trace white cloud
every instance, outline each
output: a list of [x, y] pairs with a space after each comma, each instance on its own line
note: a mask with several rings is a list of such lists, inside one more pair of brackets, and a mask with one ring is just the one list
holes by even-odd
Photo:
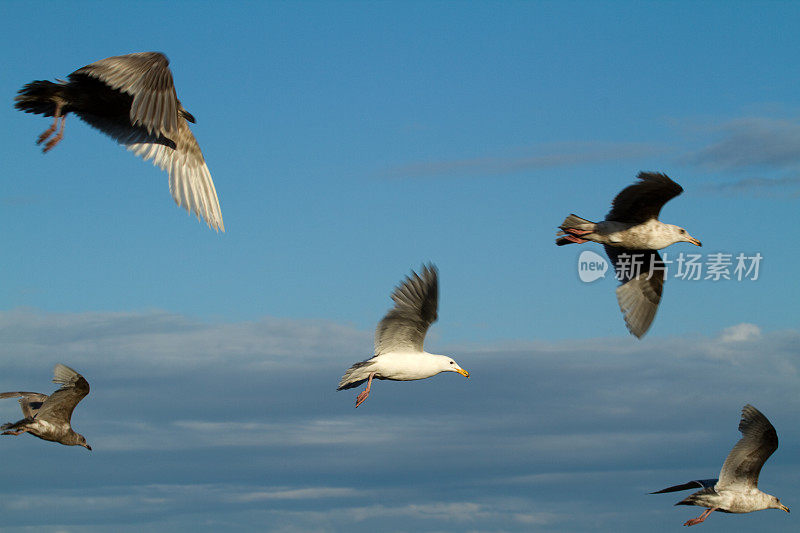
[[723, 330], [719, 336], [720, 341], [725, 343], [734, 342], [744, 342], [758, 340], [761, 336], [761, 330], [757, 325], [748, 323], [743, 323], [737, 325], [731, 326]]

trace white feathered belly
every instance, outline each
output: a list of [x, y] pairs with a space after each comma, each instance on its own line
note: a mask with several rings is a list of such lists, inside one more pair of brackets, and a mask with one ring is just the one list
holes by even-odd
[[437, 375], [441, 370], [428, 354], [418, 354], [388, 353], [378, 357], [376, 363], [377, 363], [376, 374], [380, 378], [403, 381], [423, 379]]
[[67, 433], [69, 428], [61, 425], [56, 425], [44, 420], [35, 419], [27, 425], [30, 432], [42, 439], [56, 441], [62, 437]]

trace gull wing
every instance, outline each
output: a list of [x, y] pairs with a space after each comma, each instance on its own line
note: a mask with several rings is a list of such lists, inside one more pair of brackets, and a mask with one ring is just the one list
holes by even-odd
[[682, 187], [662, 173], [640, 172], [636, 178], [640, 181], [623, 189], [613, 200], [611, 211], [607, 214], [605, 219], [621, 222], [636, 223], [642, 223], [653, 218], [657, 219], [661, 209], [666, 202], [682, 193]]
[[[617, 299], [629, 331], [639, 339], [648, 331], [654, 319], [663, 293], [664, 277], [664, 264], [658, 252], [653, 250], [636, 250], [604, 245], [605, 250], [616, 272], [617, 278], [621, 283], [616, 290]], [[627, 258], [622, 254], [627, 254]]]
[[[212, 229], [225, 231], [220, 205], [213, 181], [200, 148], [188, 125], [187, 119], [194, 121], [175, 96], [166, 58], [157, 52], [107, 58], [77, 70], [69, 76], [77, 88], [73, 97], [87, 100], [92, 104], [75, 106], [74, 112], [91, 126], [106, 134], [144, 160], [152, 160], [153, 164], [168, 172], [170, 193], [177, 204], [206, 222]], [[152, 87], [160, 95], [137, 105], [137, 99], [142, 93], [136, 93], [136, 87]], [[156, 103], [168, 92], [175, 104], [168, 106]], [[126, 115], [129, 108], [131, 117]], [[168, 80], [169, 90], [165, 89]]]
[[437, 318], [438, 296], [438, 270], [433, 264], [423, 266], [421, 276], [413, 272], [396, 288], [391, 296], [395, 303], [395, 307], [389, 311], [377, 326], [375, 334], [375, 355], [396, 351], [403, 351], [422, 352], [425, 335], [429, 327]]
[[60, 388], [48, 397], [42, 405], [37, 415], [38, 419], [48, 421], [52, 423], [70, 423], [72, 413], [75, 407], [90, 391], [90, 387], [86, 379], [74, 370], [62, 364], [55, 364], [53, 382], [62, 384]]
[[126, 145], [129, 150], [145, 160], [152, 160], [153, 164], [167, 171], [169, 175], [169, 188], [175, 203], [203, 219], [211, 229], [225, 231], [218, 198], [213, 181], [199, 146], [186, 121], [181, 119], [177, 132], [171, 137], [175, 145], [174, 149], [162, 142], [133, 142]]
[[85, 75], [97, 78], [112, 88], [128, 94], [134, 98], [130, 110], [130, 121], [133, 126], [141, 125], [150, 133], [154, 132], [166, 135], [177, 130], [179, 121], [179, 105], [167, 57], [159, 52], [143, 52], [111, 57], [95, 62], [73, 72], [70, 76]]
[[8, 392], [0, 393], [0, 399], [20, 397], [19, 401], [24, 417], [29, 418], [33, 418], [37, 414], [43, 403], [48, 397], [48, 395], [34, 392], [16, 391], [18, 392]]
[[750, 488], [757, 488], [759, 474], [762, 467], [766, 461], [778, 447], [778, 437], [775, 429], [766, 417], [752, 405], [746, 404], [743, 409], [738, 429], [743, 435], [728, 455], [722, 467], [719, 478], [720, 487], [743, 485]]
[[218, 231], [225, 231], [218, 198], [213, 181], [198, 144], [184, 119], [170, 138], [147, 132], [142, 126], [132, 126], [109, 117], [100, 116], [80, 111], [75, 111], [83, 120], [109, 136], [146, 161], [151, 159], [153, 164], [168, 172], [170, 192], [176, 204], [205, 221], [208, 226]]

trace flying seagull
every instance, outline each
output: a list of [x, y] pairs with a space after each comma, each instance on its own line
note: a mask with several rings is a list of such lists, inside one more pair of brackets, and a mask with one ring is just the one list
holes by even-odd
[[368, 387], [357, 396], [355, 407], [359, 406], [368, 398], [373, 378], [403, 381], [425, 379], [445, 371], [456, 372], [468, 378], [470, 373], [463, 369], [450, 357], [427, 353], [422, 347], [428, 327], [437, 320], [438, 294], [438, 269], [432, 265], [423, 265], [421, 276], [413, 272], [394, 291], [391, 296], [396, 305], [384, 317], [376, 328], [374, 357], [352, 365], [340, 380], [337, 391], [357, 387], [366, 381]]
[[744, 435], [730, 452], [723, 465], [718, 479], [697, 480], [660, 490], [651, 494], [665, 493], [697, 488], [703, 489], [692, 494], [675, 505], [695, 505], [707, 508], [699, 517], [686, 521], [684, 525], [689, 526], [701, 523], [715, 510], [730, 513], [745, 513], [767, 509], [780, 509], [789, 512], [789, 508], [780, 503], [779, 499], [757, 489], [759, 473], [764, 463], [778, 447], [778, 438], [775, 429], [765, 416], [750, 404], [744, 406], [738, 429]]
[[662, 173], [639, 172], [638, 182], [623, 189], [613, 201], [611, 210], [602, 222], [595, 223], [571, 214], [563, 221], [557, 234], [556, 245], [563, 245], [591, 241], [601, 243], [614, 266], [617, 278], [621, 283], [616, 290], [618, 302], [629, 331], [639, 339], [646, 333], [653, 321], [662, 295], [664, 279], [664, 265], [657, 250], [678, 242], [688, 242], [701, 247], [701, 242], [690, 235], [681, 227], [660, 222], [657, 218], [663, 205], [683, 191], [682, 187]]
[[70, 425], [70, 420], [75, 407], [91, 390], [85, 378], [74, 370], [62, 364], [55, 364], [53, 382], [61, 384], [60, 388], [51, 395], [29, 392], [10, 392], [0, 393], [0, 399], [20, 397], [19, 402], [25, 418], [15, 423], [4, 423], [0, 428], [5, 431], [1, 435], [17, 435], [27, 432], [44, 440], [58, 442], [65, 445], [82, 446], [91, 451], [92, 447], [88, 445], [84, 436], [75, 432]]
[[72, 111], [90, 125], [109, 136], [135, 154], [168, 171], [170, 191], [176, 203], [205, 221], [212, 229], [224, 231], [222, 216], [214, 184], [198, 144], [189, 128], [187, 121], [194, 123], [195, 119], [182, 105], [177, 97], [167, 57], [159, 52], [144, 52], [106, 58], [78, 69], [68, 76], [69, 81], [61, 80], [57, 83], [39, 80], [26, 84], [15, 99], [15, 107], [22, 111], [54, 117], [52, 126], [39, 136], [37, 144], [45, 143], [43, 151], [48, 152], [63, 138], [66, 115]]

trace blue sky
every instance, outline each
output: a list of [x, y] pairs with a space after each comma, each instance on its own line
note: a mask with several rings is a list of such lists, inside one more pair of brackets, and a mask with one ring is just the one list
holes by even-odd
[[[739, 410], [749, 401], [776, 425], [782, 444], [763, 471], [761, 485], [791, 507], [799, 502], [798, 399], [797, 247], [788, 243], [800, 199], [800, 102], [796, 64], [798, 5], [787, 2], [276, 3], [2, 3], [0, 8], [4, 62], [0, 83], [8, 104], [0, 107], [1, 209], [0, 388], [49, 391], [52, 364], [62, 361], [84, 373], [93, 389], [72, 420], [96, 451], [61, 447], [25, 436], [1, 441], [9, 464], [0, 505], [10, 531], [190, 531], [232, 528], [269, 531], [409, 531], [671, 531], [702, 510], [671, 507], [678, 498], [644, 493], [695, 478], [714, 477], [735, 439]], [[60, 146], [43, 156], [34, 141], [50, 120], [13, 110], [13, 95], [29, 80], [58, 78], [103, 57], [153, 49], [168, 54], [181, 103], [198, 119], [193, 129], [215, 181], [227, 231], [219, 236], [172, 204], [165, 173], [133, 156], [71, 115]], [[662, 210], [662, 220], [682, 225], [705, 244], [700, 253], [762, 254], [758, 281], [668, 280], [655, 324], [641, 342], [626, 333], [611, 278], [584, 285], [577, 277], [577, 254], [596, 245], [555, 247], [555, 228], [568, 213], [602, 219], [613, 197], [642, 170], [665, 171], [686, 190]], [[337, 379], [349, 365], [372, 354], [372, 329], [390, 305], [389, 291], [413, 268], [428, 260], [440, 267], [440, 318], [428, 335], [427, 349], [454, 356], [473, 378], [446, 375], [414, 383], [379, 382], [365, 406], [352, 410], [353, 391], [335, 393]], [[703, 529], [793, 531], [790, 514], [767, 511], [744, 516], [710, 516]], [[0, 404], [0, 415], [12, 421], [19, 407], [12, 401]], [[54, 511], [31, 513], [32, 493]], [[698, 253], [690, 244], [677, 244], [668, 253]]]

